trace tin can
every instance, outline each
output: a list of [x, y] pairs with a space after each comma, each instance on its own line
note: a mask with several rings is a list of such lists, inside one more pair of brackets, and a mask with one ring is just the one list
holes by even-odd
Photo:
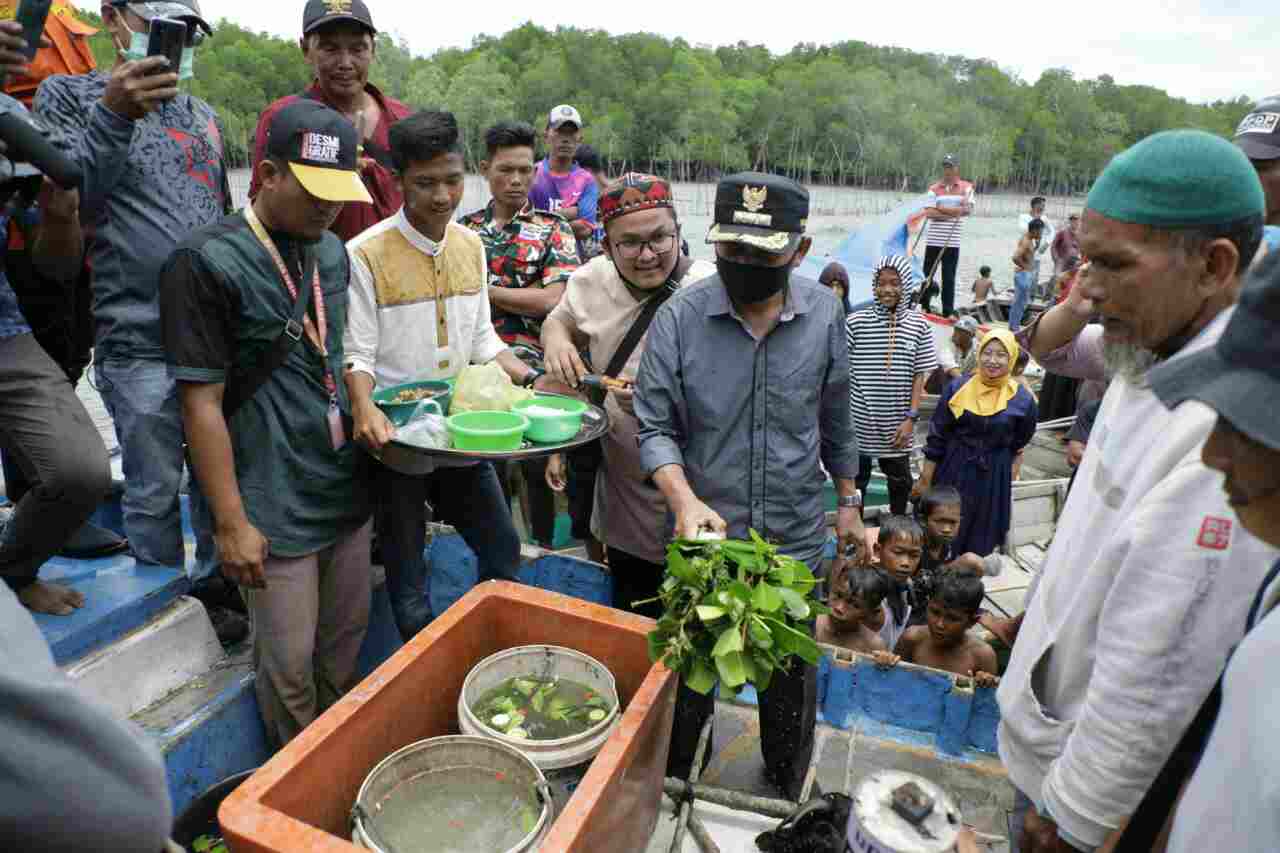
[[950, 853], [954, 850], [962, 824], [960, 812], [954, 801], [941, 787], [922, 777], [905, 772], [886, 770], [874, 774], [861, 783], [854, 794], [846, 834], [848, 848], [856, 853]]

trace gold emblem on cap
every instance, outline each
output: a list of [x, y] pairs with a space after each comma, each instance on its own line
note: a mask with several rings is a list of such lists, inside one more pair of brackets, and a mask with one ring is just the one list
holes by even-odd
[[764, 207], [767, 199], [768, 187], [753, 188], [749, 186], [744, 186], [743, 191], [743, 204], [747, 211], [754, 213], [761, 211]]
[[324, 0], [325, 6], [327, 10], [328, 14], [342, 14], [351, 12], [351, 0]]

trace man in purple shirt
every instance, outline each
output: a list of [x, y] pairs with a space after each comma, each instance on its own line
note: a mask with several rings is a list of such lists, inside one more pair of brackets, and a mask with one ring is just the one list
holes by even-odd
[[558, 213], [568, 221], [579, 241], [591, 237], [596, 227], [596, 211], [599, 191], [593, 174], [573, 161], [582, 138], [582, 119], [577, 109], [567, 104], [556, 107], [550, 111], [545, 138], [549, 155], [537, 164], [529, 196], [534, 208]]

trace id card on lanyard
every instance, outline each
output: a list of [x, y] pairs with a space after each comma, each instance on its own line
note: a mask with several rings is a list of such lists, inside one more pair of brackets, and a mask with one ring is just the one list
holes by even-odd
[[[336, 379], [331, 368], [326, 345], [327, 317], [317, 262], [312, 265], [312, 294], [316, 316], [314, 322], [309, 314], [303, 314], [303, 330], [321, 356], [324, 366], [323, 381], [329, 397], [327, 420], [332, 446], [335, 451], [340, 450], [348, 441], [339, 406]], [[275, 264], [288, 294], [294, 300], [298, 300], [298, 289], [280, 251], [249, 204], [244, 209], [244, 216], [254, 234]], [[305, 267], [302, 273], [305, 279]]]

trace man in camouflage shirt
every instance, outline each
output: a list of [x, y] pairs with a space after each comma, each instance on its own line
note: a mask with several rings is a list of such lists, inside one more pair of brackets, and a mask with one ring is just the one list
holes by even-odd
[[559, 302], [569, 277], [579, 265], [574, 232], [560, 215], [533, 208], [528, 196], [533, 174], [535, 131], [527, 124], [503, 121], [486, 131], [487, 158], [480, 166], [488, 180], [492, 199], [486, 207], [461, 218], [460, 223], [476, 232], [485, 244], [490, 276], [489, 293], [496, 328], [505, 342], [538, 348], [541, 322]]
[[[510, 346], [523, 345], [540, 353], [541, 322], [559, 303], [569, 278], [579, 265], [575, 236], [568, 222], [557, 214], [535, 209], [528, 198], [534, 174], [535, 131], [528, 123], [500, 122], [485, 132], [487, 156], [480, 169], [487, 177], [492, 199], [486, 207], [461, 218], [460, 223], [476, 232], [485, 246], [489, 272], [488, 292], [495, 326], [500, 337]], [[521, 464], [529, 502], [523, 511], [534, 540], [546, 548], [553, 544], [555, 520], [554, 496], [545, 480], [546, 459], [534, 459]], [[508, 470], [498, 472], [509, 496]]]

